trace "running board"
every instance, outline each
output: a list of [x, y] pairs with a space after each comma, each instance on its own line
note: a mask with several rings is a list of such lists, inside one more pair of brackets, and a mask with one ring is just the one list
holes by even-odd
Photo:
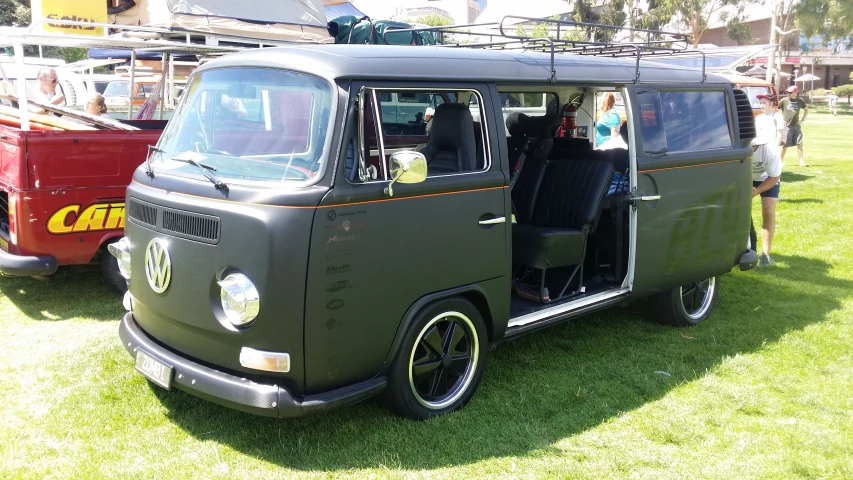
[[510, 329], [541, 323], [556, 319], [556, 317], [562, 317], [575, 311], [584, 310], [599, 303], [611, 303], [608, 301], [625, 296], [631, 291], [625, 287], [621, 289], [614, 290], [593, 295], [588, 297], [552, 307], [518, 317], [510, 320], [507, 327]]

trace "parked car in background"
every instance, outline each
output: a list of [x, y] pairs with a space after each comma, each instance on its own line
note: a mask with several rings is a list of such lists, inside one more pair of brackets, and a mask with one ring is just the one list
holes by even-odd
[[107, 253], [107, 246], [122, 237], [125, 220], [125, 189], [135, 168], [145, 161], [149, 146], [157, 142], [165, 121], [137, 121], [133, 124], [145, 128], [137, 131], [104, 130], [82, 131], [23, 131], [17, 128], [0, 125], [0, 240], [0, 275], [44, 277], [52, 275], [62, 266], [99, 266], [107, 283], [118, 292], [126, 291], [126, 283], [119, 273], [115, 258]]

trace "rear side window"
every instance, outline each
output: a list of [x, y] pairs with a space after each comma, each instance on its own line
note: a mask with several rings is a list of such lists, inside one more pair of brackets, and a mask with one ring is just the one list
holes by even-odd
[[728, 120], [726, 96], [725, 91], [663, 91], [637, 94], [641, 115], [641, 133], [643, 140], [643, 148], [646, 153], [657, 154], [728, 148], [733, 145]]

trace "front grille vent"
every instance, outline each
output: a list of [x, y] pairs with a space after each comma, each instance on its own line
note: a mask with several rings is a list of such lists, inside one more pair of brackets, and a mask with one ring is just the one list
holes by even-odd
[[749, 141], [756, 137], [756, 130], [755, 121], [751, 104], [746, 93], [741, 90], [734, 89], [734, 93], [737, 107], [738, 123], [741, 142]]
[[129, 217], [141, 223], [143, 223], [156, 228], [157, 222], [157, 209], [151, 205], [147, 205], [131, 199], [128, 208], [127, 213]]
[[219, 238], [219, 232], [220, 220], [215, 217], [193, 213], [170, 210], [164, 210], [162, 228], [163, 230], [180, 236], [184, 236], [191, 239], [214, 243], [218, 242]]

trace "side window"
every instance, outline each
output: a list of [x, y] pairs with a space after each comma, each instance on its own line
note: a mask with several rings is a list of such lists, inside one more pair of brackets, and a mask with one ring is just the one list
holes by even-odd
[[521, 111], [527, 114], [539, 116], [549, 113], [557, 113], [559, 108], [557, 96], [553, 93], [533, 92], [522, 92], [518, 93], [508, 92], [503, 92], [499, 95], [504, 116], [514, 111]]
[[637, 95], [639, 111], [641, 116], [640, 121], [640, 129], [642, 140], [643, 149], [645, 153], [656, 154], [666, 153], [667, 149], [666, 139], [663, 132], [663, 124], [661, 116], [661, 101], [659, 92], [646, 92]]
[[472, 91], [412, 90], [364, 89], [364, 113], [362, 122], [359, 127], [359, 155], [357, 168], [361, 173], [347, 176], [353, 182], [390, 180], [388, 163], [391, 155], [397, 151], [413, 150], [423, 153], [427, 159], [429, 177], [487, 170], [489, 161], [483, 114], [478, 107], [479, 101], [473, 100], [466, 104], [456, 102], [460, 98], [478, 98], [479, 93]]
[[731, 133], [728, 122], [726, 95], [724, 91], [665, 91], [638, 94], [642, 119], [641, 129], [645, 153], [671, 153], [732, 147]]

